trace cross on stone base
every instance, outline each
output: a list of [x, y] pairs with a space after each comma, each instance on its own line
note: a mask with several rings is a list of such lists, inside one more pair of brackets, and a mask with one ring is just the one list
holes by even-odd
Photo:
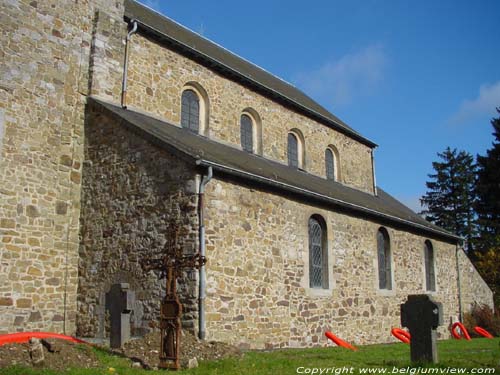
[[106, 295], [106, 309], [110, 311], [110, 320], [111, 324], [110, 331], [110, 348], [119, 348], [130, 339], [130, 316], [135, 300], [135, 293], [129, 290], [129, 283], [118, 283], [112, 285], [109, 292]]
[[426, 295], [409, 295], [407, 301], [401, 305], [401, 323], [403, 327], [408, 327], [411, 335], [410, 348], [412, 362], [425, 362], [438, 363], [438, 358], [436, 344], [436, 328], [443, 323], [442, 318], [442, 303], [434, 302], [430, 296]]

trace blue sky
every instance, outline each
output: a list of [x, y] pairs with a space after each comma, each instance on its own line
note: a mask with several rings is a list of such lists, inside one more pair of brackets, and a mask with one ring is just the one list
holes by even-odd
[[376, 152], [377, 184], [414, 209], [419, 210], [418, 198], [426, 192], [425, 183], [439, 152], [448, 147], [462, 149], [474, 154], [484, 154], [493, 141], [490, 119], [496, 115], [495, 106], [500, 106], [500, 0], [384, 1], [380, 0], [290, 1], [256, 0], [250, 2], [182, 0], [142, 0], [145, 4], [297, 86], [359, 132], [380, 145]]

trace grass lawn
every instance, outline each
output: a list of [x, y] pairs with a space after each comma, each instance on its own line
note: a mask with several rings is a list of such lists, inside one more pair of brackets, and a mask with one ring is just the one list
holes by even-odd
[[[387, 374], [395, 374], [394, 368], [405, 369], [406, 373], [399, 369], [398, 374], [417, 375], [417, 369], [422, 375], [429, 369], [412, 367], [409, 358], [409, 345], [402, 344], [373, 345], [363, 346], [356, 352], [337, 347], [310, 349], [292, 349], [267, 352], [248, 352], [241, 358], [207, 362], [201, 362], [198, 368], [189, 370], [179, 371], [178, 374], [235, 374], [239, 375], [250, 374], [320, 374], [320, 369], [324, 369], [323, 374], [338, 374], [345, 367], [343, 374], [354, 374], [363, 373], [360, 369], [366, 368], [379, 369], [368, 373], [383, 373], [385, 367]], [[475, 339], [471, 341], [459, 340], [438, 341], [439, 364], [431, 367], [438, 367], [442, 372], [434, 374], [494, 374], [500, 374], [500, 338], [493, 339]], [[135, 375], [156, 374], [164, 371], [150, 371], [131, 368], [129, 360], [110, 355], [106, 352], [95, 349], [102, 364], [103, 369], [74, 369], [63, 373], [74, 375]], [[45, 370], [37, 370], [21, 368], [0, 369], [0, 375], [58, 375], [62, 373]], [[317, 367], [317, 372], [311, 372]]]

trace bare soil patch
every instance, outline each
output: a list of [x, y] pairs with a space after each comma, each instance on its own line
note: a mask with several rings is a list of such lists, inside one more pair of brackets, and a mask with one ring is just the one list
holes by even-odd
[[[229, 357], [237, 357], [242, 355], [242, 352], [237, 348], [231, 345], [224, 343], [212, 341], [202, 341], [197, 338], [193, 334], [184, 332], [181, 338], [181, 348], [180, 353], [181, 363], [181, 367], [185, 368], [188, 367], [188, 361], [194, 358], [198, 361], [212, 360], [216, 360]], [[153, 369], [157, 368], [159, 364], [160, 332], [152, 332], [140, 339], [132, 340], [125, 344], [121, 352], [134, 361], [140, 362], [144, 368]]]
[[10, 367], [16, 365], [27, 367], [46, 368], [58, 371], [64, 370], [68, 368], [90, 368], [99, 367], [100, 364], [94, 352], [90, 346], [79, 344], [75, 344], [64, 340], [52, 339], [42, 340], [44, 360], [37, 364], [33, 363], [32, 355], [30, 355], [30, 343], [14, 344], [7, 344], [0, 347], [0, 368]]

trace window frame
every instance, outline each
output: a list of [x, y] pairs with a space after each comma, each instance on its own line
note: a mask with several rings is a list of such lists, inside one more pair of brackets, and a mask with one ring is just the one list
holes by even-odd
[[326, 179], [329, 180], [333, 181], [337, 181], [337, 171], [335, 159], [335, 156], [332, 150], [329, 147], [325, 149], [325, 169]]
[[[245, 112], [240, 115], [240, 144], [243, 150], [250, 153], [255, 153], [255, 122], [251, 115]], [[248, 119], [248, 123], [244, 124], [243, 120], [244, 118]], [[249, 134], [248, 129], [244, 129], [246, 125], [249, 125]], [[248, 143], [243, 143], [245, 139]], [[245, 134], [246, 131], [246, 136]], [[249, 139], [249, 144], [248, 142]]]
[[[291, 129], [287, 134], [287, 146], [286, 150], [287, 162], [288, 166], [301, 170], [305, 170], [305, 142], [304, 137], [302, 133], [299, 129]], [[290, 137], [293, 137], [296, 141], [296, 163], [290, 163], [293, 161], [290, 157]]]
[[[437, 285], [436, 281], [435, 252], [433, 244], [429, 239], [424, 242], [424, 285], [425, 291], [430, 292], [436, 292]], [[431, 255], [429, 258], [429, 254]]]
[[[329, 290], [329, 270], [328, 247], [328, 234], [326, 222], [322, 216], [314, 214], [310, 216], [308, 222], [308, 246], [309, 268], [309, 288], [320, 290]], [[318, 268], [320, 268], [319, 275], [320, 279], [318, 283], [313, 280], [313, 275], [318, 274], [313, 271]], [[313, 235], [316, 234], [312, 231], [317, 228], [319, 231], [320, 236], [319, 243], [315, 241]], [[320, 255], [320, 262], [319, 267], [314, 261], [315, 256]], [[314, 254], [315, 250], [318, 254]], [[318, 245], [320, 247], [318, 252]]]
[[[377, 231], [376, 237], [377, 271], [377, 285], [379, 290], [389, 292], [394, 290], [393, 273], [393, 257], [391, 245], [391, 240], [388, 232], [386, 228], [380, 227]], [[381, 247], [380, 238], [384, 239], [383, 240], [383, 250]]]
[[[179, 121], [179, 125], [181, 128], [196, 134], [208, 137], [209, 135], [209, 98], [207, 93], [203, 87], [198, 83], [194, 81], [190, 81], [185, 84], [182, 88], [180, 94]], [[184, 93], [189, 90], [193, 92], [197, 96], [198, 102], [198, 130], [194, 131], [191, 127], [184, 127], [182, 122], [183, 120], [183, 100], [182, 100]]]

